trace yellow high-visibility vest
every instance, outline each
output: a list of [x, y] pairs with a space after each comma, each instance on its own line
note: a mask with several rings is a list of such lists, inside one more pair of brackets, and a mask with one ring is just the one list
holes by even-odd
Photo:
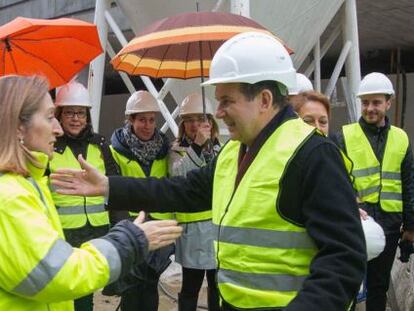
[[[142, 168], [138, 162], [130, 159], [118, 152], [111, 146], [111, 149], [113, 157], [119, 166], [121, 171], [121, 176], [136, 177], [145, 178], [146, 176]], [[162, 159], [154, 160], [151, 167], [150, 176], [160, 178], [168, 175], [168, 163], [166, 157]], [[174, 219], [173, 213], [150, 213], [150, 216], [155, 219]], [[139, 214], [135, 212], [129, 212], [130, 216], [135, 217]]]
[[355, 179], [353, 185], [358, 193], [359, 201], [371, 203], [380, 203], [381, 209], [387, 212], [402, 212], [402, 195], [401, 164], [406, 154], [409, 143], [408, 135], [401, 129], [393, 126], [391, 126], [389, 130], [382, 163], [379, 162], [370, 144], [359, 123], [353, 123], [343, 127], [344, 140], [348, 157], [352, 160], [353, 164], [352, 174]]
[[317, 252], [317, 248], [305, 228], [288, 221], [279, 214], [277, 205], [281, 179], [289, 162], [301, 147], [315, 132], [314, 128], [306, 124], [300, 118], [284, 122], [266, 141], [236, 188], [235, 183], [238, 166], [238, 156], [241, 145], [238, 141], [231, 141], [224, 146], [222, 151], [218, 156], [213, 185], [213, 222], [217, 230], [217, 239], [215, 243], [218, 267], [217, 278], [220, 295], [229, 304], [240, 309], [283, 308], [296, 296], [309, 272], [311, 262]]
[[[15, 311], [29, 310], [34, 311], [74, 311], [73, 299], [84, 296], [93, 292], [118, 278], [121, 272], [122, 264], [118, 251], [110, 242], [104, 239], [96, 239], [86, 242], [79, 248], [74, 248], [65, 241], [63, 232], [59, 219], [48, 185], [48, 179], [44, 175], [45, 169], [39, 168], [28, 163], [30, 178], [10, 173], [0, 175], [0, 276], [0, 310]], [[48, 159], [46, 154], [32, 152], [37, 160], [46, 167]]]
[[[63, 229], [71, 229], [80, 228], [86, 225], [87, 221], [93, 226], [97, 227], [109, 224], [109, 217], [104, 204], [104, 197], [89, 197], [62, 195], [54, 192], [52, 187], [52, 194], [62, 225]], [[54, 152], [53, 158], [48, 165], [52, 174], [57, 168], [70, 168], [81, 169], [80, 164], [69, 147], [67, 146], [63, 153]], [[98, 145], [93, 144], [89, 144], [87, 151], [87, 162], [96, 168], [102, 173], [105, 174], [105, 166], [101, 151]]]

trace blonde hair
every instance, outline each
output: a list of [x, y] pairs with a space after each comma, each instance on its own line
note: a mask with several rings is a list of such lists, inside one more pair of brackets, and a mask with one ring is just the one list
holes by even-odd
[[330, 115], [330, 102], [328, 97], [321, 93], [316, 91], [307, 91], [298, 94], [293, 107], [296, 112], [299, 112], [302, 107], [309, 101], [315, 101], [321, 103], [322, 105], [325, 109], [329, 119]]
[[43, 78], [36, 76], [26, 77], [14, 75], [6, 76], [0, 78], [0, 93], [2, 98], [0, 102], [0, 131], [3, 137], [0, 141], [0, 172], [11, 172], [22, 175], [28, 176], [27, 161], [30, 161], [36, 165], [37, 162], [30, 153], [19, 141], [18, 134], [18, 130], [21, 125], [29, 125], [34, 114], [38, 111], [43, 100], [48, 92], [48, 82]]
[[[218, 140], [219, 132], [219, 128], [217, 123], [212, 115], [208, 114], [206, 115], [208, 120], [211, 124], [212, 125], [211, 132], [211, 140], [214, 142], [217, 138]], [[183, 138], [185, 134], [184, 122], [182, 117], [178, 126], [179, 130], [177, 140], [178, 141], [180, 142]]]

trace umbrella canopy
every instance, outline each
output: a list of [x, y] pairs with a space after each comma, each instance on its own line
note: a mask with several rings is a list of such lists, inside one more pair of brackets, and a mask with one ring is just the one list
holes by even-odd
[[97, 56], [102, 53], [102, 49], [96, 27], [95, 25], [82, 21], [74, 19], [64, 18], [48, 20], [17, 17], [16, 19], [0, 27], [0, 75], [18, 74], [21, 75], [32, 75], [36, 74], [45, 76], [48, 79], [51, 89], [64, 84], [68, 82]]
[[[113, 58], [111, 62], [115, 70], [123, 71], [132, 75], [143, 75], [158, 78], [171, 78], [188, 79], [203, 76], [208, 76], [211, 60], [219, 47], [228, 39], [241, 32], [256, 31], [272, 34], [258, 23], [248, 18], [238, 15], [219, 12], [191, 12], [165, 18], [150, 25], [133, 39]], [[291, 54], [292, 50], [286, 47]]]

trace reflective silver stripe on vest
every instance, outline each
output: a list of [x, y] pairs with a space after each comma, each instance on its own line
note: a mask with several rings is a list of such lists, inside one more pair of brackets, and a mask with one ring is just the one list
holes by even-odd
[[379, 186], [375, 186], [367, 189], [363, 189], [359, 191], [358, 192], [359, 196], [362, 198], [369, 195], [380, 191], [381, 187]]
[[364, 169], [353, 170], [352, 173], [352, 174], [355, 178], [359, 177], [363, 177], [373, 175], [379, 173], [381, 169], [380, 166], [376, 166], [378, 167], [372, 167]]
[[89, 242], [96, 247], [101, 254], [107, 259], [109, 267], [110, 273], [108, 284], [113, 282], [117, 280], [121, 273], [122, 263], [118, 251], [113, 244], [108, 241], [104, 239], [94, 239]]
[[218, 283], [230, 283], [241, 287], [255, 289], [259, 290], [278, 291], [299, 291], [301, 288], [303, 283], [307, 276], [297, 276], [282, 274], [265, 274], [238, 272], [230, 270], [222, 269], [220, 268], [218, 272]]
[[398, 172], [382, 172], [382, 178], [387, 179], [397, 180], [401, 180], [401, 174]]
[[389, 192], [381, 192], [380, 196], [381, 200], [393, 200], [402, 201], [402, 195], [401, 193]]
[[[245, 228], [226, 226], [220, 226], [220, 230], [219, 241], [222, 242], [237, 244], [250, 245], [259, 247], [278, 248], [312, 249], [316, 247], [312, 239], [304, 232], [280, 231], [252, 228]], [[215, 226], [217, 231], [219, 226]]]
[[44, 289], [53, 279], [65, 264], [67, 260], [71, 255], [73, 251], [72, 247], [62, 239], [57, 239], [43, 259], [41, 259], [37, 265], [17, 287], [12, 290], [14, 293], [25, 296], [34, 296]]
[[[57, 206], [57, 210], [59, 215], [75, 215], [84, 214], [84, 206]], [[106, 212], [104, 204], [100, 204], [98, 205], [90, 205], [86, 206], [86, 210], [88, 214]]]

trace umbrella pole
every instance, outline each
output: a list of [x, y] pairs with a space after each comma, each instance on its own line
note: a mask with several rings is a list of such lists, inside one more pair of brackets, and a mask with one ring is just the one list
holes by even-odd
[[[204, 81], [204, 73], [203, 62], [202, 43], [200, 39], [199, 43], [200, 59], [200, 65], [201, 73], [200, 77], [201, 79], [201, 83], [205, 82]], [[203, 85], [201, 85], [202, 100], [203, 112], [203, 118], [205, 122], [209, 119], [207, 119], [206, 111], [205, 94], [205, 90]], [[207, 144], [207, 150], [209, 150], [209, 151], [213, 148], [213, 144], [211, 140], [212, 139], [208, 139]], [[198, 1], [197, 3], [197, 10], [198, 8]]]

